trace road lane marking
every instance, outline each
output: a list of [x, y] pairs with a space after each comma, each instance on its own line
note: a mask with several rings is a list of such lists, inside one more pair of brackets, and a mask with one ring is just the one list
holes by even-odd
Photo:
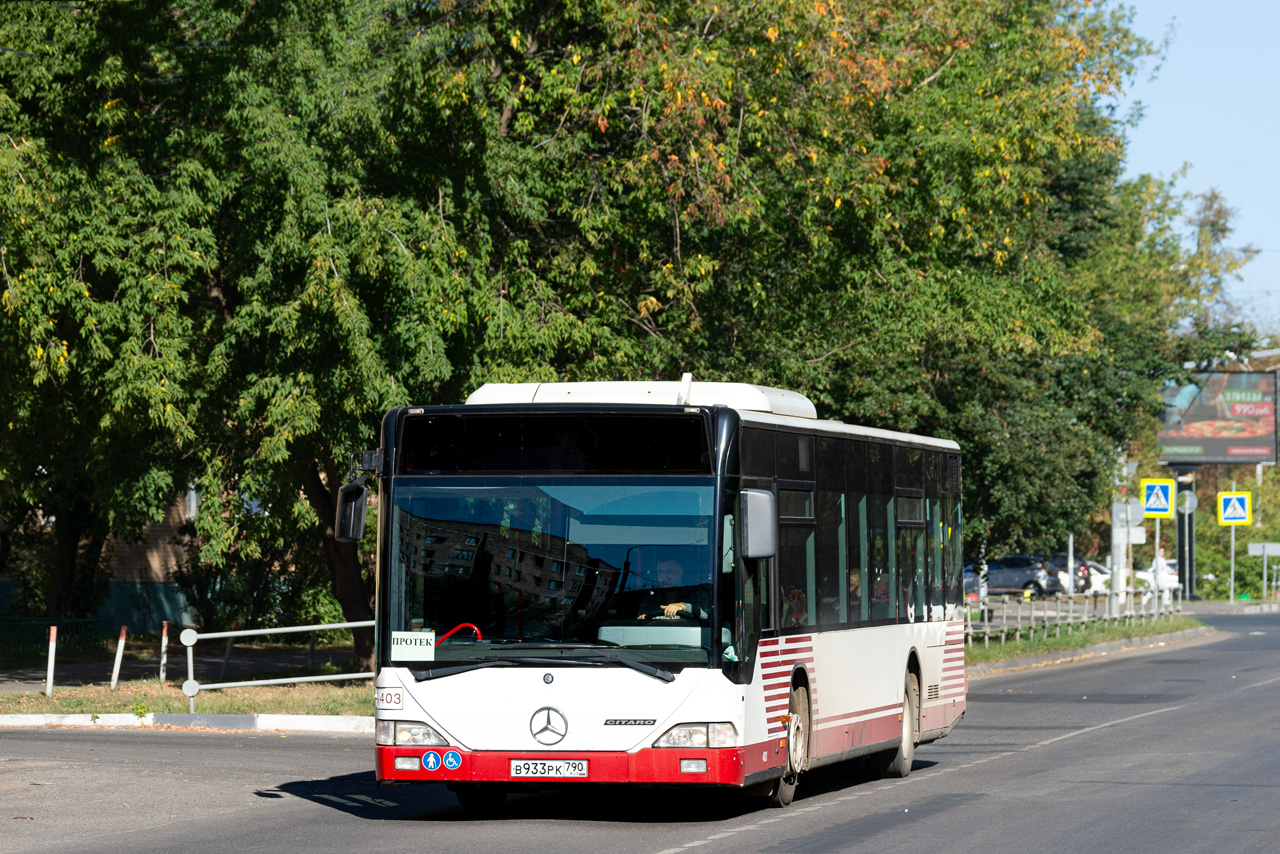
[[366, 802], [372, 805], [384, 807], [392, 807], [397, 806], [397, 803], [364, 795], [351, 795], [350, 797], [357, 800]]
[[314, 796], [319, 799], [325, 799], [349, 807], [360, 807], [359, 803], [351, 801], [339, 796], [326, 794], [318, 794]]
[[[1189, 704], [1180, 705], [1154, 710], [1067, 733], [1044, 741], [1021, 748], [1018, 752], [1024, 751], [1051, 744], [1066, 739], [1093, 732], [1128, 722], [1184, 708]], [[1001, 755], [1010, 755], [1006, 753]]]
[[1274, 677], [1274, 678], [1244, 686], [1241, 686], [1241, 690], [1265, 686], [1280, 681], [1280, 677]]
[[[869, 791], [874, 794], [893, 790], [914, 781], [927, 780], [958, 768], [966, 768], [1052, 744], [1067, 739], [1149, 717], [1182, 709], [1203, 701], [1195, 700], [1190, 702], [1140, 713], [1071, 732], [1020, 748], [973, 760], [965, 764], [944, 769], [922, 770], [905, 779], [883, 784]], [[657, 854], [673, 854], [723, 837], [729, 834], [721, 833], [693, 843], [686, 844], [684, 848], [668, 849]], [[1236, 690], [1260, 687], [1280, 682], [1280, 675], [1251, 685], [1240, 686]], [[786, 815], [760, 820], [755, 824], [738, 830], [756, 829], [760, 825], [781, 821]], [[788, 816], [823, 808], [825, 804], [816, 804], [809, 808], [789, 811]], [[832, 802], [839, 803], [859, 796], [852, 794], [836, 798]]]

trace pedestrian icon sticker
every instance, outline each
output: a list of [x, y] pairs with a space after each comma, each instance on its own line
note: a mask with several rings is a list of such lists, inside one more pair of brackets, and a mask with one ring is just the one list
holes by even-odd
[[444, 767], [449, 770], [457, 770], [461, 764], [461, 755], [456, 751], [451, 750], [444, 754], [443, 761]]
[[1174, 507], [1175, 481], [1171, 479], [1142, 479], [1141, 484], [1141, 492], [1143, 508], [1143, 514], [1145, 518], [1174, 518]]
[[1245, 492], [1225, 492], [1218, 494], [1219, 522], [1220, 526], [1241, 525], [1252, 525], [1251, 493]]
[[422, 764], [425, 770], [430, 771], [435, 771], [439, 769], [441, 764], [441, 758], [440, 754], [434, 751], [427, 751], [422, 758]]

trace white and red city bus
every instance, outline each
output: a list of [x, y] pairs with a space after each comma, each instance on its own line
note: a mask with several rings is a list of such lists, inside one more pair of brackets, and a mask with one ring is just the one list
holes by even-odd
[[[793, 392], [743, 384], [690, 382], [486, 384], [460, 406], [402, 408], [385, 415], [380, 451], [356, 455], [379, 477], [376, 720], [376, 776], [383, 783], [446, 782], [465, 806], [495, 804], [514, 786], [578, 782], [735, 786], [788, 804], [803, 771], [842, 760], [869, 756], [891, 775], [907, 775], [916, 745], [946, 736], [965, 712], [959, 447], [953, 442], [819, 420], [811, 401]], [[354, 540], [364, 525], [364, 488], [344, 486], [338, 536]]]

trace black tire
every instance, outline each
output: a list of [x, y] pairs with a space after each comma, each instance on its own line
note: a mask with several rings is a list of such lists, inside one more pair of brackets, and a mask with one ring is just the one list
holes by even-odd
[[810, 729], [808, 695], [806, 687], [798, 686], [792, 690], [790, 701], [787, 743], [787, 767], [783, 777], [776, 781], [770, 800], [773, 806], [784, 807], [790, 804], [793, 800], [800, 773], [804, 770], [808, 762], [809, 739]]
[[477, 783], [458, 783], [453, 786], [453, 792], [463, 810], [470, 813], [482, 814], [491, 812], [501, 806], [507, 796], [507, 791], [501, 784]]
[[917, 677], [912, 673], [908, 673], [905, 681], [902, 717], [902, 741], [897, 750], [892, 752], [884, 769], [884, 777], [906, 778], [909, 774], [913, 763], [916, 743], [918, 739], [918, 726], [919, 690]]

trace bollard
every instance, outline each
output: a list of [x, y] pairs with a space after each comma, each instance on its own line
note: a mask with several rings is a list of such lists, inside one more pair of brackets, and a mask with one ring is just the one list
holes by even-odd
[[162, 629], [160, 651], [159, 678], [162, 688], [165, 684], [166, 678], [168, 634], [168, 621], [162, 622]]
[[116, 690], [124, 649], [127, 631], [127, 626], [121, 626], [114, 664], [111, 683], [110, 687], [112, 691]]
[[199, 636], [194, 629], [184, 629], [180, 636], [181, 642], [186, 646], [187, 666], [187, 679], [183, 686], [183, 690], [189, 699], [189, 710], [191, 714], [195, 714], [195, 692], [187, 693], [188, 686], [194, 686], [198, 691], [198, 684], [194, 678], [194, 646]]
[[53, 688], [54, 668], [55, 663], [56, 641], [56, 637], [57, 631], [56, 626], [50, 626], [49, 633], [49, 641], [47, 665], [46, 688], [46, 696], [51, 696]]

